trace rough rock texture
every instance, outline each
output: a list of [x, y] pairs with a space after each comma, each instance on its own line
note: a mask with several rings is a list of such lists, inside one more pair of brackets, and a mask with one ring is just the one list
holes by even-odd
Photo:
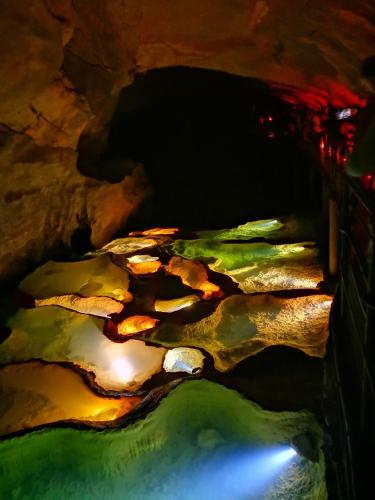
[[61, 242], [69, 247], [72, 235], [76, 229], [90, 227], [92, 242], [96, 247], [106, 243], [143, 199], [146, 188], [146, 181], [141, 167], [135, 169], [132, 176], [127, 176], [121, 183], [113, 184], [84, 177], [76, 170], [77, 153], [71, 148], [37, 146], [33, 140], [23, 134], [14, 133], [4, 130], [0, 134], [0, 177], [0, 231], [2, 243], [0, 253], [0, 279], [8, 277], [20, 271], [30, 263], [39, 261], [45, 256], [46, 250]]
[[[111, 297], [120, 301], [129, 302], [133, 299], [129, 291], [129, 276], [127, 272], [114, 264], [106, 254], [95, 258], [76, 262], [60, 262], [50, 261], [38, 268], [33, 272], [26, 276], [19, 285], [20, 290], [38, 299], [56, 298], [58, 296], [75, 293], [85, 297]], [[74, 310], [70, 307], [66, 308]]]
[[[238, 284], [240, 289], [247, 294], [252, 293], [299, 289], [315, 289], [323, 279], [323, 273], [318, 258], [318, 250], [310, 243], [297, 243], [272, 245], [264, 242], [254, 243], [232, 243], [213, 240], [197, 239], [193, 240], [176, 240], [171, 247], [175, 253], [191, 259], [202, 259], [209, 262], [208, 267], [216, 272], [225, 274]], [[187, 261], [180, 259], [186, 268], [186, 262], [196, 265], [196, 261]], [[173, 257], [171, 261], [179, 257]]]
[[38, 299], [34, 302], [36, 307], [42, 307], [52, 305], [62, 307], [77, 312], [100, 317], [109, 318], [111, 314], [118, 314], [122, 311], [124, 307], [122, 303], [109, 297], [80, 297], [79, 295], [71, 294], [65, 294], [67, 295], [56, 296], [45, 299]]
[[328, 336], [328, 323], [332, 299], [328, 296], [320, 295], [314, 295], [291, 298], [282, 298], [273, 296], [269, 294], [258, 294], [256, 295], [234, 295], [224, 299], [213, 313], [197, 322], [186, 324], [182, 327], [172, 323], [162, 323], [148, 336], [143, 336], [145, 340], [168, 347], [190, 346], [203, 349], [212, 355], [216, 369], [224, 372], [231, 369], [244, 359], [257, 354], [267, 347], [278, 345], [283, 345], [298, 349], [310, 356], [324, 357], [326, 352], [326, 344]]
[[[20, 436], [0, 442], [2, 465], [1, 485], [4, 498], [40, 498], [51, 500], [64, 498], [90, 500], [130, 498], [134, 500], [151, 499], [159, 500], [177, 498], [181, 500], [212, 498], [219, 500], [240, 498], [272, 500], [326, 500], [325, 465], [322, 443], [322, 431], [313, 415], [307, 412], [270, 412], [247, 400], [234, 391], [205, 380], [195, 380], [183, 383], [167, 396], [153, 412], [126, 428], [92, 432], [75, 429], [45, 429], [26, 436]], [[302, 459], [287, 460], [283, 454], [288, 452], [288, 444], [293, 436], [308, 434], [317, 449], [318, 462]]]
[[85, 421], [95, 425], [95, 422], [109, 422], [121, 417], [130, 412], [142, 401], [138, 396], [117, 398], [100, 396], [90, 390], [80, 375], [72, 370], [57, 364], [46, 364], [35, 361], [28, 363], [13, 364], [0, 368], [0, 402], [2, 409], [2, 416], [0, 426], [0, 436], [50, 423], [65, 420]]
[[9, 320], [8, 325], [12, 330], [11, 334], [0, 346], [0, 364], [39, 359], [53, 362], [72, 363], [78, 366], [83, 370], [94, 375], [95, 381], [101, 388], [107, 391], [136, 391], [153, 375], [161, 371], [166, 349], [148, 346], [142, 341], [132, 339], [124, 343], [112, 342], [103, 334], [104, 320], [74, 312], [55, 306], [47, 306], [30, 309], [21, 309]]
[[366, 82], [360, 78], [360, 62], [371, 53], [375, 44], [375, 4], [369, 0], [354, 2], [336, 0], [311, 2], [289, 2], [287, 9], [281, 0], [176, 0], [110, 0], [36, 0], [29, 2], [14, 0], [3, 10], [0, 22], [0, 73], [2, 84], [0, 90], [0, 141], [2, 148], [0, 160], [0, 217], [2, 248], [0, 255], [0, 278], [6, 277], [26, 263], [26, 259], [40, 260], [50, 248], [62, 241], [68, 244], [74, 230], [85, 225], [92, 227], [92, 243], [100, 247], [125, 222], [131, 210], [136, 209], [146, 191], [139, 169], [117, 184], [101, 183], [86, 179], [76, 171], [77, 148], [81, 155], [82, 171], [90, 172], [90, 164], [104, 148], [109, 123], [120, 90], [131, 83], [135, 74], [151, 69], [176, 65], [203, 67], [262, 79], [289, 94], [291, 88], [294, 97], [314, 104], [328, 100], [343, 104], [356, 103], [357, 95], [367, 90]]

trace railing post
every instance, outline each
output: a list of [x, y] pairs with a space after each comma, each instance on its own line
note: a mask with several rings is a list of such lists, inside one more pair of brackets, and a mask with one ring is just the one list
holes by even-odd
[[336, 277], [338, 269], [338, 214], [337, 203], [331, 197], [329, 200], [329, 274]]

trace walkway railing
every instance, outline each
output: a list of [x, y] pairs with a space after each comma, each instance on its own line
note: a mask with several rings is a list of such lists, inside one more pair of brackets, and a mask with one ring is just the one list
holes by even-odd
[[[331, 333], [332, 337], [332, 372], [335, 378], [337, 401], [340, 415], [330, 423], [334, 425], [335, 441], [339, 445], [335, 452], [340, 481], [347, 481], [341, 493], [343, 499], [366, 498], [365, 491], [372, 476], [373, 452], [375, 448], [375, 275], [375, 193], [367, 191], [358, 179], [349, 178], [331, 160], [323, 160], [323, 176], [327, 185], [329, 194], [330, 244], [330, 268], [337, 276], [338, 290], [334, 309]], [[332, 266], [332, 262], [336, 262], [336, 268]]]

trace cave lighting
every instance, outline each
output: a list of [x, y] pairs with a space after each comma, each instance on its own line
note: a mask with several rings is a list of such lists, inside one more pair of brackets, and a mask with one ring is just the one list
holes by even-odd
[[199, 296], [193, 295], [189, 295], [187, 296], [174, 299], [165, 300], [159, 299], [156, 300], [154, 306], [154, 310], [158, 312], [170, 313], [178, 311], [185, 308], [189, 307], [200, 300]]
[[375, 190], [375, 175], [373, 174], [368, 174], [366, 175], [361, 177], [360, 180], [361, 183], [363, 187], [367, 190]]
[[204, 356], [200, 350], [186, 347], [179, 347], [169, 350], [167, 353], [164, 360], [163, 367], [166, 372], [185, 372], [191, 374], [196, 374], [202, 371], [204, 363]]
[[[305, 257], [313, 258], [317, 257], [318, 251], [315, 247], [314, 242], [306, 242], [282, 244], [271, 244], [264, 242], [236, 243], [198, 239], [196, 240], [176, 240], [171, 247], [174, 254], [187, 259], [201, 259], [212, 261], [207, 265], [214, 271], [237, 269], [244, 266], [257, 265], [261, 262], [276, 261], [290, 258], [301, 259]], [[176, 266], [183, 265], [176, 260]]]
[[5, 363], [38, 359], [51, 362], [65, 362], [72, 363], [78, 366], [84, 371], [91, 373], [96, 383], [105, 390], [137, 390], [148, 379], [153, 375], [161, 371], [166, 350], [146, 345], [142, 341], [130, 339], [125, 342], [113, 342], [103, 334], [104, 320], [70, 311], [56, 306], [47, 306], [30, 309], [20, 309], [7, 323], [12, 330], [11, 334], [0, 346], [0, 363]]
[[161, 267], [161, 263], [158, 261], [148, 261], [150, 262], [146, 262], [131, 264], [131, 263], [127, 265], [128, 270], [131, 272], [136, 275], [153, 274], [157, 272]]
[[95, 498], [180, 499], [200, 499], [211, 498], [215, 500], [305, 499], [326, 500], [324, 456], [319, 448], [319, 462], [300, 459], [290, 447], [292, 435], [308, 432], [316, 436], [316, 442], [322, 441], [322, 430], [314, 416], [307, 412], [279, 412], [266, 411], [237, 392], [219, 384], [202, 379], [186, 380], [174, 388], [153, 411], [126, 427], [90, 432], [69, 428], [48, 428], [30, 434], [0, 441], [0, 450], [2, 474], [1, 489], [4, 498], [11, 498], [15, 490], [19, 498], [44, 498], [47, 484], [55, 498], [87, 498], [88, 488]]
[[325, 357], [328, 334], [328, 324], [332, 298], [325, 295], [310, 295], [299, 297], [282, 298], [267, 294], [255, 295], [233, 295], [220, 302], [218, 306], [212, 314], [196, 322], [183, 325], [165, 322], [147, 336], [148, 341], [167, 347], [189, 346], [199, 348], [211, 354], [216, 369], [223, 372], [231, 369], [242, 360], [254, 355], [271, 346], [283, 345], [300, 350], [313, 357]]
[[[253, 446], [237, 448], [207, 458], [207, 462], [202, 464], [189, 480], [198, 485], [197, 490], [204, 496], [215, 490], [215, 498], [222, 500], [229, 498], [237, 499], [242, 498], [254, 499], [265, 498], [281, 498], [286, 499], [290, 497], [294, 481], [300, 481], [302, 476], [306, 473], [302, 467], [298, 467], [299, 463], [297, 452], [288, 445], [270, 446]], [[231, 491], [231, 496], [222, 496], [220, 492], [226, 490], [226, 495]], [[298, 463], [297, 467], [294, 466], [296, 461]]]
[[117, 325], [119, 334], [124, 336], [133, 335], [140, 332], [151, 329], [155, 327], [159, 320], [148, 316], [140, 315], [137, 315], [126, 318]]
[[223, 296], [220, 287], [210, 282], [208, 278], [207, 270], [201, 262], [182, 258], [178, 256], [174, 256], [165, 267], [166, 271], [171, 274], [180, 277], [183, 284], [195, 289], [203, 292], [203, 299], [209, 299], [214, 296]]
[[156, 240], [151, 238], [137, 238], [125, 237], [123, 238], [119, 238], [112, 241], [104, 246], [98, 251], [93, 253], [110, 253], [122, 255], [129, 255], [138, 251], [148, 248], [152, 248], [158, 245], [160, 243]]
[[161, 263], [157, 257], [141, 254], [143, 255], [136, 255], [132, 256], [127, 259], [127, 266], [128, 270], [135, 274], [153, 274], [157, 272], [161, 267]]
[[204, 292], [203, 295], [203, 299], [209, 299], [215, 296], [221, 296], [222, 294], [219, 287], [216, 285], [212, 283], [207, 280], [201, 284], [199, 289]]
[[39, 267], [31, 273], [19, 284], [19, 289], [24, 292], [37, 299], [44, 299], [57, 296], [72, 294], [78, 294], [85, 297], [100, 296], [111, 297], [120, 301], [129, 302], [133, 299], [128, 290], [129, 286], [129, 276], [127, 272], [114, 264], [108, 255], [102, 255], [95, 258], [73, 262], [62, 262], [50, 261]]
[[325, 150], [325, 142], [323, 137], [321, 137], [319, 145], [321, 153], [323, 154]]
[[200, 239], [217, 240], [221, 241], [232, 240], [248, 240], [261, 237], [266, 238], [271, 238], [274, 236], [280, 236], [279, 230], [285, 228], [286, 224], [292, 224], [292, 218], [284, 218], [284, 222], [278, 219], [267, 219], [247, 222], [234, 228], [214, 230], [199, 231], [197, 234]]
[[92, 391], [79, 373], [73, 369], [56, 364], [47, 364], [36, 361], [24, 363], [14, 363], [0, 368], [0, 405], [2, 412], [0, 423], [0, 436], [60, 421], [69, 420], [89, 422], [93, 425], [97, 422], [110, 422], [123, 416], [130, 412], [141, 402], [142, 398], [137, 396], [127, 396], [116, 398], [99, 395]]
[[177, 228], [153, 228], [148, 230], [142, 231], [135, 231], [128, 234], [131, 236], [141, 236], [139, 235], [148, 236], [171, 235], [173, 235], [180, 230]]
[[286, 461], [292, 458], [298, 454], [296, 450], [294, 448], [290, 446], [285, 450], [279, 453], [276, 459], [282, 462]]
[[336, 112], [335, 115], [338, 121], [339, 120], [343, 120], [348, 118], [352, 116], [352, 109], [350, 108], [346, 108]]
[[109, 297], [82, 297], [73, 294], [71, 295], [65, 295], [52, 297], [45, 299], [35, 300], [35, 306], [38, 307], [49, 306], [53, 305], [65, 308], [76, 312], [107, 318], [109, 318], [111, 314], [118, 314], [123, 310], [124, 306], [122, 303]]
[[[272, 245], [268, 243], [231, 243], [200, 239], [202, 240], [177, 240], [172, 246], [175, 253], [189, 259], [203, 259], [212, 261], [207, 265], [213, 271], [227, 275], [235, 282], [239, 284], [240, 289], [246, 293], [266, 292], [293, 289], [316, 288], [323, 279], [323, 273], [318, 258], [318, 249], [308, 243], [300, 243]], [[176, 267], [180, 273], [182, 266], [187, 268], [187, 264], [172, 259], [170, 267]]]
[[295, 453], [302, 457], [315, 463], [319, 462], [320, 455], [319, 444], [315, 436], [307, 431], [296, 435], [291, 439], [290, 445], [292, 449]]
[[127, 259], [129, 263], [136, 263], [134, 264], [141, 263], [159, 261], [158, 257], [152, 256], [145, 254], [137, 254], [139, 255], [134, 255], [130, 257]]
[[132, 377], [133, 373], [133, 368], [131, 364], [127, 359], [121, 358], [115, 358], [111, 363], [111, 370], [115, 376], [119, 379], [128, 379]]
[[[273, 218], [246, 222], [236, 227], [212, 230], [197, 231], [197, 235], [200, 240], [206, 240], [233, 241], [238, 240], [249, 241], [256, 238], [262, 238], [276, 242], [282, 240], [286, 242], [305, 241], [313, 240], [316, 232], [314, 219], [310, 217], [292, 216], [289, 215], [278, 218]], [[207, 246], [208, 242], [203, 243]]]

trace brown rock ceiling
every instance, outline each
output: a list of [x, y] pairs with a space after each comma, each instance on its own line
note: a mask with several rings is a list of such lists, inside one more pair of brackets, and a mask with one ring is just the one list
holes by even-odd
[[10, 276], [31, 261], [40, 260], [51, 247], [62, 241], [68, 245], [74, 229], [87, 225], [92, 228], [92, 242], [97, 246], [107, 241], [141, 202], [147, 190], [140, 166], [116, 185], [83, 177], [76, 168], [78, 142], [99, 147], [105, 141], [107, 127], [120, 90], [132, 82], [135, 74], [155, 68], [179, 65], [214, 69], [265, 80], [275, 87], [290, 91], [299, 99], [312, 103], [327, 102], [353, 104], [371, 88], [360, 76], [360, 64], [375, 48], [375, 3], [371, 0], [350, 1], [215, 0], [34, 0], [30, 2], [14, 0], [3, 6], [0, 22], [0, 124], [0, 229], [2, 244], [0, 255], [0, 279]]

